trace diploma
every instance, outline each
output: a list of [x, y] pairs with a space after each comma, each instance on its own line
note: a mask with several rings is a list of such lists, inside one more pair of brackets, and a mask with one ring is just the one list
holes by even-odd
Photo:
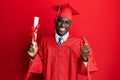
[[36, 17], [35, 15], [34, 20], [34, 28], [36, 28], [36, 27], [39, 23], [39, 17]]
[[35, 49], [35, 45], [37, 41], [36, 42], [37, 38], [37, 34], [38, 28], [37, 29], [39, 22], [39, 17], [34, 16], [36, 17], [34, 17], [33, 30], [34, 28], [33, 33], [32, 42]]

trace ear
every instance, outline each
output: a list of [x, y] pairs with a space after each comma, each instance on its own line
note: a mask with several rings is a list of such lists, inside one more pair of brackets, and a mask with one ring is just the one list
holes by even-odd
[[72, 26], [72, 20], [70, 26], [71, 28]]

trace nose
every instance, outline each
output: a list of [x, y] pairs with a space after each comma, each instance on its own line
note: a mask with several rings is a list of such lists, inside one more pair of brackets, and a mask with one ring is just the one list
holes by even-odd
[[61, 26], [63, 27], [67, 26], [66, 25], [63, 21]]

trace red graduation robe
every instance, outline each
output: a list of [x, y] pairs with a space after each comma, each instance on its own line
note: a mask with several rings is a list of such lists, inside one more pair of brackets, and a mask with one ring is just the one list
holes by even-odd
[[[36, 56], [34, 60], [30, 62], [30, 64], [29, 69], [25, 78], [25, 80], [28, 80], [30, 76], [34, 73], [43, 74], [43, 76], [44, 80], [78, 80], [77, 78], [77, 74], [82, 74], [88, 76], [88, 80], [89, 79], [91, 78], [91, 74], [97, 70], [96, 65], [92, 51], [89, 55], [88, 67], [86, 68], [81, 57], [81, 54], [80, 49], [87, 41], [82, 38], [82, 37], [80, 38], [74, 37], [70, 35], [66, 41], [60, 46], [58, 46], [54, 35], [53, 36], [45, 37], [40, 41], [39, 48], [39, 52]], [[29, 79], [32, 80], [36, 80], [34, 79]], [[43, 79], [38, 79], [41, 80]]]

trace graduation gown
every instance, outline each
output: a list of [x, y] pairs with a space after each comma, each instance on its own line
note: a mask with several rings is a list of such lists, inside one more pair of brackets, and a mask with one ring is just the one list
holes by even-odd
[[69, 35], [68, 39], [64, 42], [63, 42], [61, 46], [58, 46], [58, 45], [55, 39], [55, 38], [54, 34], [53, 36], [44, 37], [39, 43], [39, 53], [36, 55], [34, 60], [30, 62], [29, 68], [27, 74], [25, 78], [25, 80], [29, 80], [27, 79], [33, 80], [37, 80], [35, 79], [30, 79], [30, 78], [31, 75], [35, 73], [42, 74], [43, 74], [43, 79], [38, 79], [41, 80], [73, 80], [78, 80], [77, 78], [77, 74], [87, 75], [89, 80], [91, 78], [91, 74], [97, 70], [96, 64], [94, 58], [94, 56], [92, 52], [89, 54], [88, 61], [88, 67], [86, 68], [84, 64], [82, 59], [81, 54], [80, 48], [84, 45], [86, 41], [81, 37], [81, 38], [74, 37], [70, 35]]

